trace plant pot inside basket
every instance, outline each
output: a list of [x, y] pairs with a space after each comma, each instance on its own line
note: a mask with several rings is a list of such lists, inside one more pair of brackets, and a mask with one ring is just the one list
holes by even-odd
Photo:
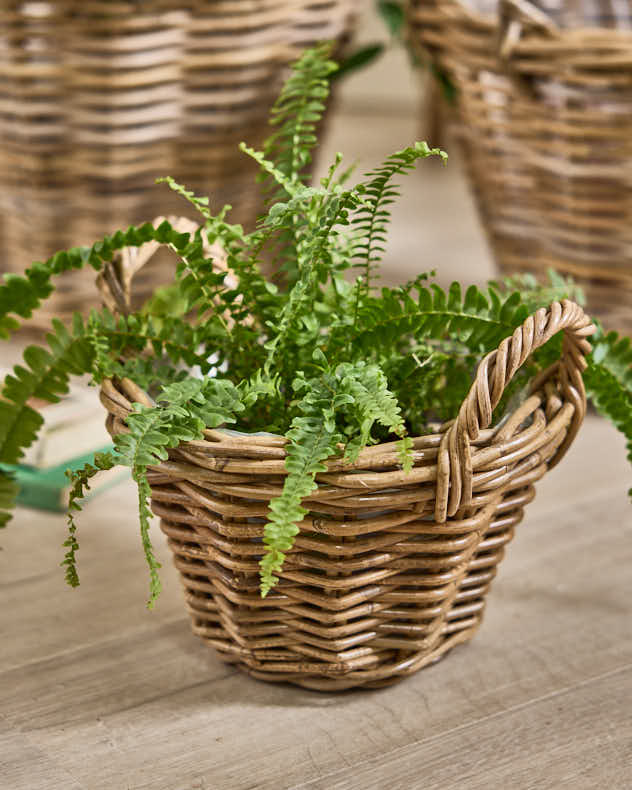
[[[187, 442], [170, 451], [168, 461], [150, 469], [151, 507], [169, 541], [184, 588], [194, 630], [227, 661], [236, 663], [254, 677], [326, 690], [387, 685], [435, 661], [453, 647], [472, 638], [481, 622], [488, 590], [526, 504], [534, 498], [534, 483], [565, 454], [583, 419], [586, 402], [581, 374], [592, 326], [580, 307], [568, 301], [539, 310], [483, 360], [457, 418], [432, 434], [414, 438], [414, 465], [410, 474], [402, 471], [395, 441], [366, 448], [352, 466], [333, 458], [318, 478], [319, 488], [302, 503], [309, 511], [285, 563], [279, 583], [265, 599], [259, 595], [259, 561], [263, 553], [263, 530], [270, 500], [279, 495], [286, 475], [284, 436], [206, 430], [204, 441]], [[561, 360], [534, 380], [528, 398], [496, 427], [491, 427], [492, 409], [510, 378], [534, 350], [563, 328], [565, 335]], [[105, 380], [100, 397], [108, 413], [107, 428], [114, 435], [126, 430], [125, 421], [135, 402], [152, 404], [147, 395], [129, 380]]]

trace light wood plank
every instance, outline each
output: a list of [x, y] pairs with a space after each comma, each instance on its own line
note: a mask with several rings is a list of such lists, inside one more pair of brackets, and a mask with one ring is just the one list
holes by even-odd
[[67, 788], [67, 790], [86, 790], [84, 786], [75, 781], [65, 770], [61, 768], [46, 754], [32, 745], [27, 736], [11, 728], [4, 719], [0, 716], [0, 786], [5, 790], [50, 790], [50, 788]]
[[76, 725], [88, 720], [93, 721], [194, 688], [234, 674], [237, 670], [223, 662], [199, 640], [193, 638], [186, 618], [150, 630], [144, 630], [36, 661], [0, 674], [0, 685], [3, 710], [13, 725], [24, 731]]
[[623, 692], [632, 686], [632, 667], [627, 667], [531, 701], [499, 714], [465, 724], [448, 732], [431, 736], [421, 742], [370, 759], [363, 764], [313, 781], [296, 785], [294, 790], [408, 790], [488, 790], [492, 788], [531, 788], [539, 790], [594, 790], [601, 787], [610, 790], [628, 790], [632, 784], [632, 724], [629, 695]]
[[129, 480], [105, 492], [88, 503], [78, 517], [80, 550], [77, 555], [81, 586], [77, 589], [68, 588], [60, 565], [65, 550], [62, 546], [66, 533], [65, 516], [21, 508], [0, 537], [0, 594], [3, 600], [2, 625], [4, 633], [11, 633], [11, 639], [0, 642], [0, 671], [42, 658], [140, 630], [148, 631], [182, 617], [183, 611], [181, 588], [165, 541], [156, 524], [151, 528], [157, 556], [163, 564], [161, 575], [164, 591], [153, 612], [144, 607], [148, 596], [149, 578], [138, 532], [135, 490]]

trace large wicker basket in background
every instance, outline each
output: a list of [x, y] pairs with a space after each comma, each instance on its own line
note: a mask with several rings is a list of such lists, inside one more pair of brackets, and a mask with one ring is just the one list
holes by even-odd
[[[41, 2], [6, 0], [0, 10], [0, 271], [21, 271], [34, 260], [46, 258], [59, 249], [91, 242], [106, 232], [187, 208], [165, 187], [154, 187], [155, 177], [170, 174], [199, 193], [211, 195], [212, 208], [229, 202], [236, 207], [232, 220], [251, 225], [259, 208], [252, 189], [254, 168], [237, 147], [242, 138], [257, 147], [268, 134], [268, 111], [277, 94], [288, 62], [310, 43], [327, 39], [345, 39], [350, 29], [356, 0], [118, 0], [45, 0]], [[51, 315], [91, 306], [95, 293], [89, 273], [83, 277], [62, 279], [56, 295], [36, 318], [47, 326]], [[154, 279], [145, 268], [136, 293], [149, 293]]]
[[[575, 277], [586, 290], [589, 310], [614, 328], [632, 330], [632, 30], [606, 29], [618, 20], [608, 15], [593, 17], [590, 27], [564, 29], [526, 0], [501, 0], [500, 8], [493, 0], [411, 0], [409, 7], [410, 35], [434, 60], [456, 87], [457, 125], [471, 182], [496, 260], [505, 274], [531, 270], [541, 277], [549, 266]], [[497, 10], [484, 14], [472, 9], [484, 7]], [[580, 6], [568, 4], [567, 17]]]
[[[581, 373], [593, 326], [580, 307], [568, 301], [538, 311], [484, 359], [456, 420], [414, 440], [414, 468], [408, 475], [401, 471], [395, 442], [367, 448], [350, 468], [339, 460], [328, 462], [328, 471], [318, 476], [319, 489], [303, 502], [309, 510], [277, 585], [264, 600], [259, 597], [258, 562], [263, 552], [262, 535], [270, 500], [280, 494], [286, 473], [284, 437], [208, 430], [203, 441], [183, 443], [149, 474], [153, 508], [169, 541], [184, 589], [194, 631], [229, 662], [235, 662], [254, 677], [274, 681], [288, 681], [310, 688], [328, 690], [386, 685], [415, 672], [474, 635], [482, 619], [487, 594], [506, 546], [534, 493], [534, 483], [564, 455], [583, 419], [586, 403]], [[561, 329], [565, 333], [561, 360], [532, 383], [531, 396], [496, 427], [490, 427], [492, 412], [510, 379], [531, 353]], [[125, 421], [135, 402], [151, 404], [150, 398], [130, 381], [104, 381], [100, 397], [108, 413], [107, 426], [112, 435], [126, 430]], [[100, 280], [107, 305], [114, 306], [126, 288], [124, 266], [113, 264]]]

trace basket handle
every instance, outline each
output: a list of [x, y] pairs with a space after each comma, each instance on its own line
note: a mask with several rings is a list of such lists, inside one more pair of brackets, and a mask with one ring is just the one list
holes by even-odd
[[586, 410], [586, 399], [582, 373], [587, 364], [585, 357], [592, 349], [586, 337], [595, 332], [595, 327], [579, 305], [566, 299], [561, 302], [553, 302], [548, 309], [542, 308], [532, 315], [494, 350], [485, 356], [479, 364], [473, 384], [461, 406], [457, 417], [445, 433], [440, 446], [437, 464], [435, 522], [442, 523], [461, 508], [469, 506], [472, 500], [472, 477], [471, 442], [475, 442], [481, 431], [490, 426], [493, 412], [510, 380], [531, 354], [543, 345], [559, 331], [564, 330], [562, 354], [559, 360], [532, 383], [532, 390], [540, 385], [544, 379], [554, 375], [558, 378], [563, 395], [576, 407], [565, 439], [548, 466], [558, 462], [568, 448], [581, 424]]
[[[150, 241], [137, 248], [127, 247], [114, 253], [112, 260], [105, 263], [96, 280], [103, 304], [114, 314], [127, 315], [131, 310], [132, 280], [144, 265], [148, 263], [161, 247], [166, 246], [159, 242]], [[166, 218], [176, 231], [192, 235], [200, 228], [199, 224], [184, 216], [158, 216], [151, 223], [157, 228]], [[210, 245], [204, 233], [202, 237], [205, 255], [213, 261], [213, 267], [219, 271], [226, 270], [226, 254], [217, 243]]]
[[527, 0], [500, 0], [499, 11], [499, 28], [498, 53], [501, 61], [506, 62], [510, 59], [513, 52], [521, 37], [525, 26], [556, 37], [560, 31], [555, 22], [543, 11]]

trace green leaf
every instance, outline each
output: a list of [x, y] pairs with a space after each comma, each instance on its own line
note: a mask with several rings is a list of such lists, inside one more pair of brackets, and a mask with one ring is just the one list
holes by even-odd
[[401, 38], [405, 22], [405, 14], [403, 4], [394, 0], [378, 0], [377, 7], [379, 14], [383, 20], [392, 36], [396, 38]]
[[48, 349], [29, 345], [23, 354], [25, 365], [16, 365], [4, 382], [0, 399], [0, 463], [17, 464], [25, 449], [35, 440], [43, 422], [42, 416], [27, 402], [34, 397], [52, 403], [58, 401], [60, 396], [67, 392], [69, 376], [90, 372], [94, 356], [81, 321], [75, 321], [74, 334], [70, 334], [60, 321], [54, 320], [52, 333], [47, 336]]
[[0, 470], [0, 528], [5, 527], [11, 518], [13, 510], [15, 506], [17, 496], [19, 492], [19, 486], [7, 471]]
[[330, 76], [330, 82], [338, 81], [342, 77], [348, 76], [354, 72], [363, 68], [374, 62], [383, 54], [385, 48], [383, 43], [372, 43], [359, 48], [341, 61], [337, 70], [332, 72]]

